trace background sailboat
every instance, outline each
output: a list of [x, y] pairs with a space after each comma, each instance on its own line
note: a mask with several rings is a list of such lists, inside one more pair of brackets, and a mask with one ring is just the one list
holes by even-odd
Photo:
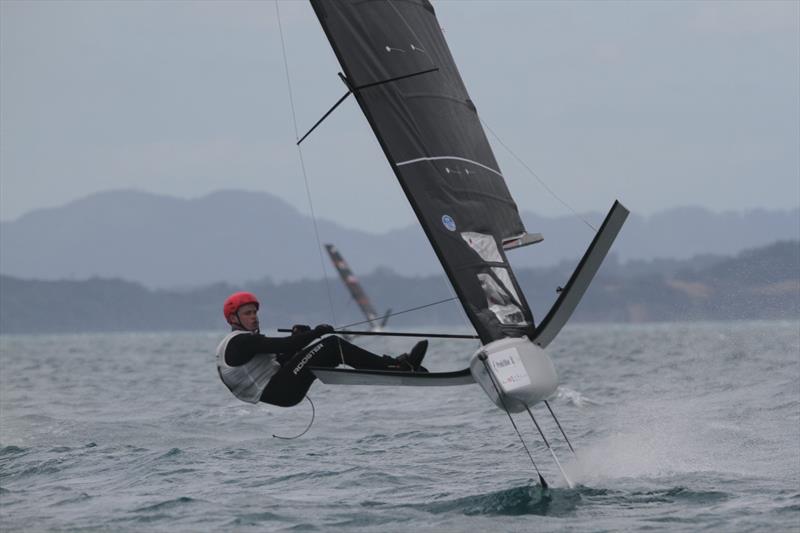
[[388, 309], [383, 316], [378, 316], [364, 289], [348, 264], [344, 259], [339, 250], [332, 244], [325, 244], [325, 247], [332, 262], [352, 298], [358, 305], [368, 324], [369, 330], [374, 332], [379, 331], [385, 326], [391, 313], [391, 309]]

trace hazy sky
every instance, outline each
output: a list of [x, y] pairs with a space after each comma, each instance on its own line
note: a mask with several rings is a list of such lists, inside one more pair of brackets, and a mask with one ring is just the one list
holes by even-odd
[[[646, 214], [679, 205], [702, 205], [714, 210], [797, 207], [800, 202], [800, 9], [799, 1], [599, 2], [449, 1], [433, 2], [468, 89], [485, 123], [568, 204], [579, 211], [605, 211], [616, 196], [635, 212]], [[226, 188], [272, 192], [306, 213], [309, 208], [295, 140], [274, 2], [155, 1], [24, 2], [0, 0], [0, 219], [11, 220], [32, 209], [59, 205], [96, 191], [129, 188], [190, 198]], [[316, 216], [376, 232], [412, 222], [412, 213], [360, 111], [350, 98], [302, 146]], [[306, 131], [344, 92], [335, 58], [308, 3], [281, 0], [280, 7], [299, 130]], [[522, 209], [549, 215], [568, 212], [488, 133], [513, 195]]]

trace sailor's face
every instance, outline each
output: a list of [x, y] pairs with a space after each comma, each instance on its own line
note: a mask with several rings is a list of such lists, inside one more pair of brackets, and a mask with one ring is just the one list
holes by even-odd
[[258, 309], [255, 304], [247, 304], [239, 308], [238, 313], [239, 320], [243, 328], [249, 331], [257, 331], [259, 328]]

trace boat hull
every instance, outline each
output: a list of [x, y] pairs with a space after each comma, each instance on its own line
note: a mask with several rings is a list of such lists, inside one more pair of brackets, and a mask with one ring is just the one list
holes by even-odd
[[[558, 387], [558, 378], [554, 365], [545, 351], [525, 337], [499, 339], [486, 345], [474, 353], [470, 361], [470, 370], [476, 382], [480, 384], [491, 400], [499, 407], [513, 413], [520, 412], [553, 395]], [[502, 390], [502, 396], [497, 393]]]

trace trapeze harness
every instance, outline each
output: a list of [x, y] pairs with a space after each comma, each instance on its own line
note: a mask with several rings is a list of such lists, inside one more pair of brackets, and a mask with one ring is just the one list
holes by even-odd
[[217, 368], [222, 381], [236, 397], [242, 401], [255, 404], [259, 402], [263, 392], [270, 380], [281, 368], [276, 355], [271, 353], [257, 354], [244, 364], [239, 366], [229, 366], [225, 360], [225, 355], [228, 344], [235, 336], [252, 333], [248, 331], [237, 330], [230, 333], [223, 339], [217, 349]]

